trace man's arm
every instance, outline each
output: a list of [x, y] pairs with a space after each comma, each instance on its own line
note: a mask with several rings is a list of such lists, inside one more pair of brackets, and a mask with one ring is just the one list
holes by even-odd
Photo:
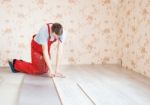
[[42, 45], [42, 48], [44, 59], [49, 69], [49, 73], [50, 77], [53, 77], [52, 70], [51, 61], [49, 57], [48, 50], [48, 46], [46, 45]]
[[58, 40], [57, 48], [56, 59], [56, 69], [55, 73], [59, 73], [60, 71], [60, 65], [62, 56], [63, 44], [63, 43]]

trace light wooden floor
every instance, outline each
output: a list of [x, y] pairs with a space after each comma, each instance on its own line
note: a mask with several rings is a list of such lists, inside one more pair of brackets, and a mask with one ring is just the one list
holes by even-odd
[[[21, 81], [23, 81], [20, 85], [21, 88], [17, 91], [19, 95], [15, 97], [18, 97], [19, 105], [150, 105], [150, 79], [132, 71], [122, 68], [118, 65], [71, 65], [69, 66], [62, 66], [62, 70], [66, 76], [66, 78], [55, 78], [51, 79], [44, 75], [40, 76], [34, 76], [22, 74], [20, 75], [24, 75], [24, 79]], [[13, 75], [18, 76], [18, 75], [11, 73], [8, 75]], [[16, 105], [14, 104], [7, 104], [10, 105]], [[2, 97], [2, 94], [0, 94], [0, 97]], [[2, 92], [1, 87], [0, 87], [0, 92], [1, 90]], [[0, 99], [0, 103], [1, 105], [1, 101]], [[2, 82], [0, 85], [1, 86]]]
[[25, 75], [24, 77], [24, 81], [22, 85], [22, 88], [20, 89], [20, 93], [18, 101], [18, 105], [61, 105], [61, 102], [59, 98], [54, 84], [52, 79], [50, 79], [47, 75], [35, 76], [29, 75]]
[[16, 102], [18, 99], [19, 92], [21, 84], [22, 84], [24, 75], [21, 73], [14, 73], [12, 74], [8, 68], [0, 68], [0, 105], [16, 105]]
[[150, 79], [147, 78], [134, 72], [127, 70], [124, 69], [119, 66], [113, 65], [102, 65], [104, 66], [98, 65], [92, 65], [94, 66], [88, 65], [83, 65], [79, 66], [63, 66], [63, 71], [67, 77], [67, 78], [63, 79], [59, 78], [54, 78], [55, 84], [56, 86], [62, 101], [63, 105], [150, 105]]

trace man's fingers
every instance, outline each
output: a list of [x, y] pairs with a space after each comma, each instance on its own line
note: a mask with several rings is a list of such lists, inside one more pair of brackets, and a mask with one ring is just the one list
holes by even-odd
[[60, 73], [55, 73], [56, 78], [57, 77], [64, 78], [66, 77], [62, 74]]
[[55, 74], [50, 74], [48, 75], [52, 78], [55, 77]]

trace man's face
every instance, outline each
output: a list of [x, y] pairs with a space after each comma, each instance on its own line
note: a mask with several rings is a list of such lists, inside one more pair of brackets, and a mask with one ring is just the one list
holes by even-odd
[[57, 35], [58, 34], [53, 33], [53, 35], [55, 39], [59, 39], [61, 37]]

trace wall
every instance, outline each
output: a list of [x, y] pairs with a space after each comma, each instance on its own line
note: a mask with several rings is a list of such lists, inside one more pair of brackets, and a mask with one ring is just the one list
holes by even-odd
[[[0, 66], [7, 66], [7, 58], [14, 58], [22, 59], [30, 61], [30, 42], [33, 34], [37, 33], [42, 25], [48, 22], [58, 22], [62, 23], [67, 33], [67, 37], [64, 46], [64, 53], [63, 60], [62, 64], [117, 64], [122, 63], [122, 66], [135, 71], [143, 74], [150, 77], [150, 26], [150, 14], [148, 10], [150, 10], [150, 0], [86, 0], [57, 0], [53, 1], [45, 0], [0, 0], [0, 62]], [[52, 47], [52, 57], [54, 58], [53, 63], [54, 63], [56, 51], [55, 44]]]
[[[116, 25], [117, 17], [116, 19], [117, 12], [116, 8], [115, 3], [108, 0], [50, 0], [0, 0], [0, 66], [7, 66], [7, 58], [13, 58], [22, 59], [30, 62], [30, 42], [33, 34], [37, 33], [41, 26], [48, 22], [59, 22], [63, 24], [64, 28], [67, 33], [67, 37], [64, 46], [64, 54], [62, 64], [104, 64], [109, 63], [114, 64], [118, 64], [120, 60], [118, 57], [116, 50], [116, 42], [117, 44], [116, 35]], [[53, 57], [54, 57], [56, 51], [55, 44], [52, 51]]]
[[117, 37], [119, 41], [118, 46], [119, 46], [117, 51], [119, 52], [120, 57], [122, 60], [122, 66], [140, 73], [142, 74], [150, 77], [150, 10], [150, 0], [122, 0], [122, 1], [119, 7], [118, 6], [119, 14], [119, 22], [117, 30], [118, 34]]

